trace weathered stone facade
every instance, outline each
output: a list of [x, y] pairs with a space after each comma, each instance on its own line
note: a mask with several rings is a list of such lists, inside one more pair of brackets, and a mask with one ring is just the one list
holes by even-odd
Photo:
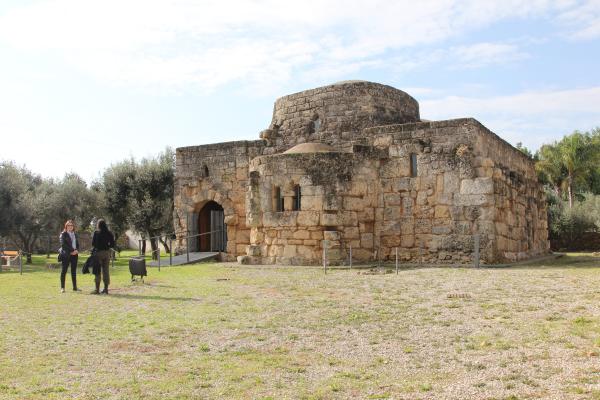
[[418, 103], [407, 94], [390, 86], [352, 80], [283, 97], [276, 101], [271, 126], [260, 134], [262, 140], [224, 143], [177, 149], [176, 208], [175, 224], [179, 238], [202, 230], [203, 211], [208, 206], [221, 208], [227, 232], [226, 259], [239, 259], [242, 263], [320, 264], [325, 243], [329, 263], [345, 263], [351, 247], [354, 262], [368, 262], [378, 258], [389, 260], [395, 258], [396, 248], [402, 261], [443, 264], [472, 263], [475, 235], [479, 235], [482, 264], [522, 260], [548, 252], [546, 204], [531, 160], [472, 118], [428, 122], [420, 121]]

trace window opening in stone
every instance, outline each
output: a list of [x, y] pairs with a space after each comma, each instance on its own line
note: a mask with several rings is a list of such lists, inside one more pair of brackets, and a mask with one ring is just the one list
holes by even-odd
[[295, 185], [294, 188], [293, 208], [293, 211], [297, 211], [301, 210], [301, 190], [300, 185]]
[[318, 115], [315, 115], [310, 122], [308, 132], [310, 134], [317, 134], [319, 130], [321, 125], [321, 121]]
[[281, 194], [281, 188], [279, 187], [275, 187], [274, 193], [275, 211], [280, 212], [284, 211], [284, 199]]
[[416, 177], [417, 175], [417, 156], [415, 153], [411, 153], [410, 156], [410, 176], [412, 177]]
[[205, 164], [202, 169], [202, 176], [205, 177], [209, 177], [209, 170], [207, 166]]

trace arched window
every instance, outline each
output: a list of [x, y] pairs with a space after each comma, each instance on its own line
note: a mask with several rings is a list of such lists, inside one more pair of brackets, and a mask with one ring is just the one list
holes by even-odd
[[317, 115], [317, 118], [313, 121], [313, 125], [314, 133], [318, 133], [321, 125], [321, 121], [319, 117]]
[[293, 208], [293, 211], [297, 211], [301, 210], [301, 190], [300, 185], [295, 185], [294, 188]]
[[311, 120], [309, 124], [308, 131], [309, 134], [316, 134], [318, 133], [321, 126], [321, 121], [319, 116], [315, 114]]
[[209, 170], [207, 166], [208, 165], [203, 165], [202, 170], [202, 177], [207, 178], [205, 177], [209, 177]]
[[281, 188], [279, 187], [275, 187], [274, 190], [274, 195], [273, 199], [274, 203], [274, 207], [275, 211], [280, 212], [284, 211], [284, 199], [281, 193]]

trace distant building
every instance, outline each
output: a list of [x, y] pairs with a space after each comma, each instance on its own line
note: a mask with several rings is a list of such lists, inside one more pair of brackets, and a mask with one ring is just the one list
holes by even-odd
[[179, 148], [176, 161], [175, 222], [179, 247], [185, 246], [185, 235], [215, 232], [191, 239], [191, 250], [224, 250], [226, 259], [238, 259], [241, 263], [288, 264], [321, 264], [324, 242], [329, 262], [344, 263], [351, 246], [354, 262], [394, 259], [396, 250], [403, 261], [435, 263], [470, 263], [473, 258], [475, 235], [479, 236], [481, 260], [484, 264], [522, 260], [549, 252], [546, 203], [531, 160], [472, 118], [438, 121], [421, 121], [417, 101], [404, 92], [388, 86], [364, 81], [347, 81], [286, 96], [276, 100], [271, 125], [260, 134], [261, 139]]

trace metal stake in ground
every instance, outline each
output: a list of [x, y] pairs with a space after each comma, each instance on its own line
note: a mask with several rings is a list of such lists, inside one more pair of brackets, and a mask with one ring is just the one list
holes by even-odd
[[474, 267], [479, 267], [480, 265], [480, 235], [475, 233], [474, 238]]
[[352, 269], [352, 245], [350, 245], [349, 248], [349, 268]]
[[323, 240], [323, 265], [325, 274], [327, 274], [327, 240]]

